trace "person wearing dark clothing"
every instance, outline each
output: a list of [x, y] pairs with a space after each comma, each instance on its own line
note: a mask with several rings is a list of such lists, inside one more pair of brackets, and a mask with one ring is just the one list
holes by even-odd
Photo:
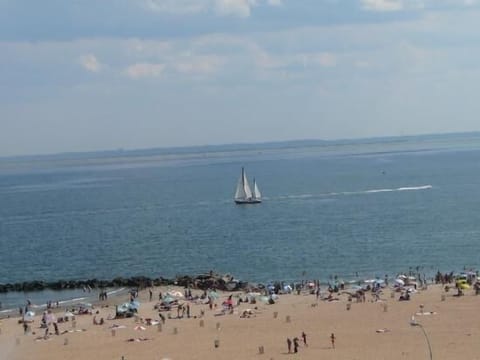
[[303, 341], [304, 345], [307, 346], [308, 346], [307, 343], [307, 337], [305, 332], [302, 332], [302, 336], [301, 334]]
[[334, 333], [331, 333], [330, 339], [331, 339], [332, 348], [335, 348], [335, 341], [336, 337], [335, 337]]
[[298, 351], [299, 344], [299, 340], [296, 336], [293, 340], [294, 348], [294, 353], [297, 353]]
[[287, 338], [287, 341], [288, 353], [291, 353], [291, 348], [292, 342], [290, 338]]

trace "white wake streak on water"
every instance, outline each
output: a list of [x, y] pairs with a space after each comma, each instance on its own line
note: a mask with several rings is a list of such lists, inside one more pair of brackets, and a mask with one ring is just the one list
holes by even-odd
[[323, 197], [327, 198], [330, 197], [342, 196], [353, 195], [372, 194], [379, 193], [396, 192], [405, 191], [415, 191], [428, 190], [434, 187], [431, 185], [422, 185], [420, 186], [410, 186], [395, 188], [370, 189], [369, 190], [346, 192], [336, 192], [314, 195], [316, 194], [309, 194], [291, 195], [279, 196], [278, 199], [303, 199]]
[[398, 188], [397, 191], [405, 191], [418, 190], [422, 190], [431, 189], [432, 187], [432, 185], [423, 185], [425, 186], [413, 187], [406, 187]]

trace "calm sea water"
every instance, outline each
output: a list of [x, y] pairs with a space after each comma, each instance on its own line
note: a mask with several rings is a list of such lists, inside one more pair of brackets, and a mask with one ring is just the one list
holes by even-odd
[[[257, 146], [223, 147], [154, 152], [127, 152], [30, 158], [0, 159], [0, 283], [34, 280], [82, 279], [140, 275], [169, 277], [179, 274], [195, 274], [213, 269], [220, 272], [229, 272], [242, 279], [256, 281], [301, 279], [303, 272], [307, 278], [328, 279], [333, 273], [349, 280], [357, 272], [366, 277], [406, 271], [417, 266], [426, 273], [474, 268], [479, 266], [480, 206], [479, 178], [480, 134], [366, 140], [353, 142], [280, 144]], [[250, 178], [255, 177], [265, 197], [261, 205], [239, 206], [233, 203], [233, 195], [242, 165]]]

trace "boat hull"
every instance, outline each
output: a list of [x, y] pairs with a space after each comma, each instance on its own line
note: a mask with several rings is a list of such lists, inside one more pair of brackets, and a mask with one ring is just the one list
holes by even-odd
[[261, 203], [261, 200], [259, 199], [244, 199], [246, 200], [240, 199], [235, 199], [235, 203], [238, 204], [257, 204]]

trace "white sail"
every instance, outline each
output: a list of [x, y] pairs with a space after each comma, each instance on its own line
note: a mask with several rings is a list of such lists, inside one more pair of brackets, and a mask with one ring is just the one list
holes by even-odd
[[258, 199], [256, 200], [260, 200], [261, 198], [261, 193], [255, 180], [254, 178], [253, 185], [253, 198]]
[[235, 200], [244, 200], [244, 201], [249, 199], [252, 197], [252, 193], [247, 179], [246, 174], [243, 168], [242, 169], [242, 173], [238, 181], [236, 190], [235, 195]]
[[235, 200], [241, 200], [246, 199], [246, 195], [243, 184], [243, 176], [240, 176], [239, 180], [238, 181], [236, 190], [235, 195]]
[[243, 178], [243, 185], [245, 194], [247, 199], [251, 199], [252, 197], [252, 192], [249, 185], [246, 174], [246, 173], [242, 168]]
[[240, 177], [238, 181], [234, 199], [237, 204], [255, 204], [261, 202], [261, 194], [254, 179], [253, 188], [253, 193], [249, 184], [246, 173], [242, 166], [242, 172]]

